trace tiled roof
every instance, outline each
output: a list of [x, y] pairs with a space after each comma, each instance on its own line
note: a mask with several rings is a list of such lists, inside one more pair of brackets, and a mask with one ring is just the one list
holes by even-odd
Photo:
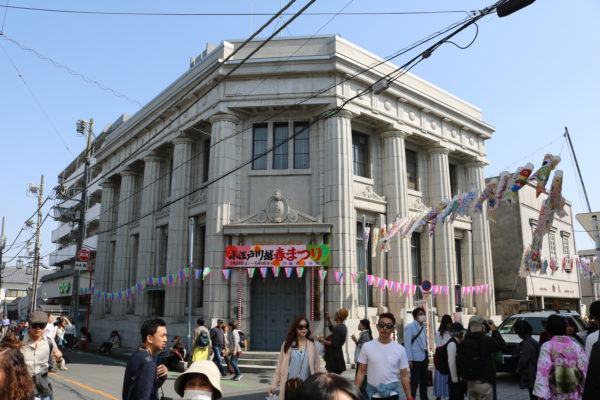
[[[2, 283], [20, 283], [27, 284], [32, 281], [32, 275], [26, 275], [26, 268], [5, 267], [2, 273]], [[40, 268], [39, 271], [39, 279], [46, 275], [56, 271], [50, 269]]]

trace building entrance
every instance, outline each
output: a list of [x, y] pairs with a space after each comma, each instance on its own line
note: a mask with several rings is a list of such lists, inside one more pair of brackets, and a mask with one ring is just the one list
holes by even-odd
[[278, 278], [269, 275], [264, 279], [257, 274], [258, 278], [252, 279], [251, 288], [251, 349], [256, 350], [279, 350], [285, 338], [291, 323], [295, 317], [305, 315], [305, 278], [279, 276]]

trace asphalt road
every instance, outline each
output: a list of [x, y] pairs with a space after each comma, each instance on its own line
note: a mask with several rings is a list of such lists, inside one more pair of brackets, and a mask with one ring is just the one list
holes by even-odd
[[[123, 376], [126, 362], [120, 359], [108, 357], [93, 353], [68, 353], [71, 362], [68, 371], [60, 371], [50, 376], [54, 389], [54, 400], [72, 400], [89, 399], [93, 400], [120, 399]], [[240, 400], [265, 400], [266, 394], [271, 377], [267, 375], [253, 374], [245, 374], [240, 382], [236, 382], [226, 379], [221, 381], [225, 399]], [[528, 400], [529, 396], [525, 390], [520, 390], [515, 376], [507, 374], [498, 374], [498, 399], [505, 400]], [[173, 390], [174, 381], [179, 374], [170, 372], [169, 378], [163, 386], [164, 395], [175, 399], [179, 398]], [[349, 379], [353, 377], [355, 371], [351, 370], [345, 374]], [[435, 399], [430, 390], [430, 400]]]

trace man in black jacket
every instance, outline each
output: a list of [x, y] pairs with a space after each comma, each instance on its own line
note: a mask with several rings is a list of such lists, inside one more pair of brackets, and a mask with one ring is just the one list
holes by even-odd
[[519, 356], [517, 368], [521, 389], [528, 389], [530, 398], [530, 400], [537, 400], [537, 396], [533, 396], [533, 388], [535, 383], [537, 370], [537, 363], [540, 351], [540, 346], [538, 342], [531, 337], [532, 333], [532, 326], [525, 320], [520, 320], [515, 325], [514, 330], [522, 340], [519, 349]]
[[[458, 373], [460, 377], [467, 381], [467, 388], [469, 397], [484, 400], [491, 400], [493, 397], [493, 388], [496, 372], [494, 359], [492, 353], [503, 350], [506, 344], [494, 324], [488, 324], [480, 315], [474, 315], [469, 321], [469, 331], [462, 342], [458, 345], [457, 356], [457, 363]], [[493, 332], [491, 337], [485, 336], [485, 333], [488, 328]]]
[[144, 322], [141, 328], [142, 345], [132, 355], [128, 361], [125, 372], [122, 393], [123, 400], [158, 400], [158, 389], [165, 381], [167, 377], [168, 371], [165, 365], [157, 365], [157, 357], [164, 349], [168, 341], [167, 334], [166, 323], [161, 319], [152, 319]]
[[221, 318], [217, 320], [217, 325], [211, 329], [210, 334], [210, 340], [212, 345], [212, 349], [214, 357], [213, 360], [219, 369], [220, 372], [223, 377], [227, 376], [228, 374], [223, 365], [222, 357], [225, 355], [225, 341], [223, 328], [224, 322]]

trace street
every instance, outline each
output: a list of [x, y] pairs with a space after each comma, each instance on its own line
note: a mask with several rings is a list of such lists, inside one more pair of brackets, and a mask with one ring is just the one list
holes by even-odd
[[[51, 375], [51, 379], [54, 389], [55, 400], [68, 400], [89, 399], [93, 400], [120, 399], [123, 375], [126, 362], [121, 359], [103, 356], [95, 353], [85, 353], [76, 352], [67, 354], [71, 361], [68, 371], [60, 371]], [[272, 376], [260, 374], [245, 374], [240, 382], [235, 382], [226, 379], [221, 381], [224, 399], [245, 400], [263, 400]], [[518, 381], [514, 375], [506, 374], [498, 374], [498, 398], [504, 400], [525, 400], [529, 399], [527, 391], [518, 389]], [[173, 385], [178, 373], [170, 373], [167, 382], [163, 385], [164, 395], [175, 399], [179, 398], [173, 390]], [[354, 377], [354, 369], [343, 374], [350, 379]], [[435, 399], [430, 389], [429, 399]]]

